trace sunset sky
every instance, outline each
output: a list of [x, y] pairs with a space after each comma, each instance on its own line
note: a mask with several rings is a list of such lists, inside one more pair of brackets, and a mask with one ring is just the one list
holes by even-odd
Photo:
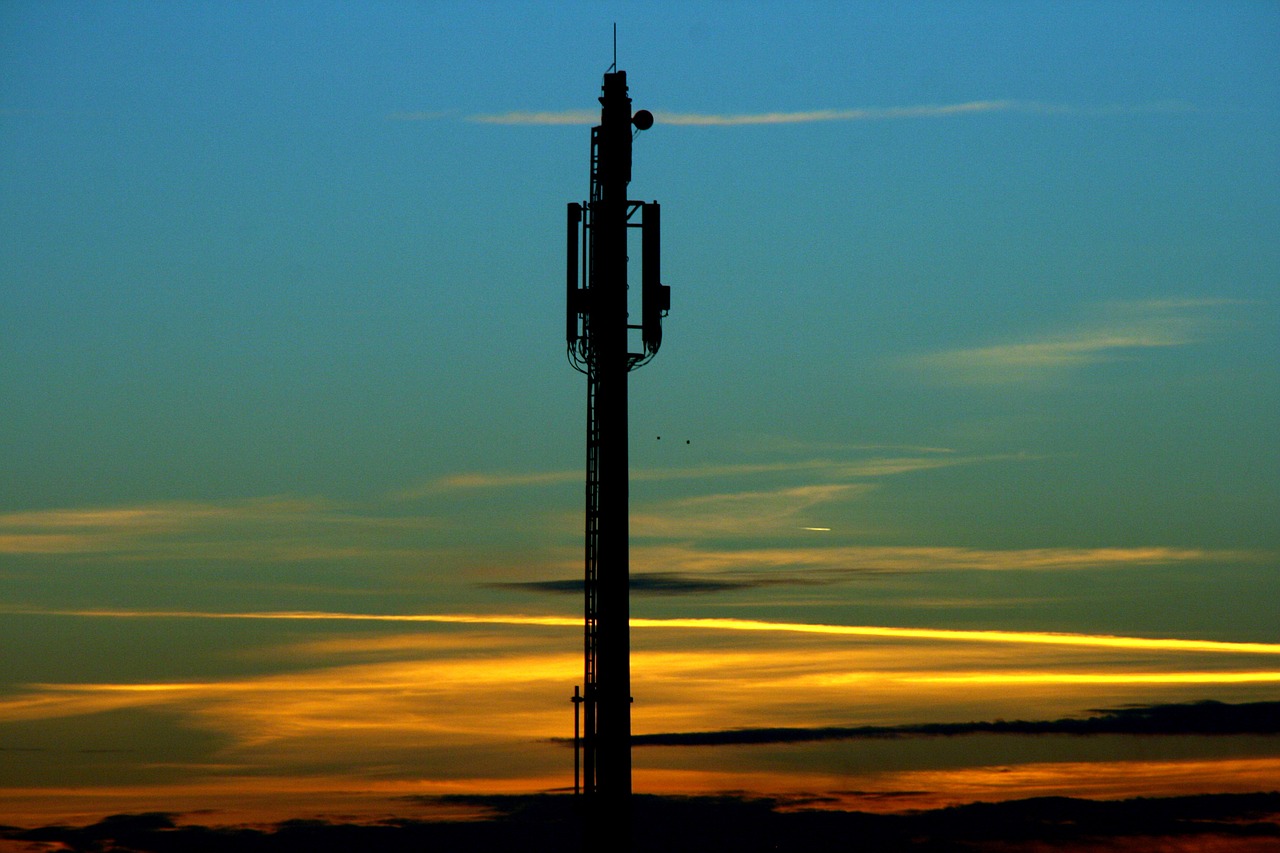
[[[633, 691], [636, 734], [1057, 718], [1159, 703], [1280, 701], [1280, 61], [1280, 7], [1271, 3], [158, 3], [5, 2], [0, 11], [0, 825], [88, 819], [126, 810], [198, 811], [214, 822], [427, 813], [414, 794], [547, 791], [572, 786], [572, 691], [581, 681], [580, 595], [585, 382], [563, 355], [564, 205], [587, 196], [589, 135], [614, 43], [635, 104], [657, 118], [636, 140], [631, 196], [663, 203], [663, 276], [673, 293], [661, 354], [631, 378]], [[835, 795], [851, 808], [886, 809], [1046, 794], [1106, 797], [1280, 789], [1280, 736], [976, 736], [634, 748], [637, 791]]]

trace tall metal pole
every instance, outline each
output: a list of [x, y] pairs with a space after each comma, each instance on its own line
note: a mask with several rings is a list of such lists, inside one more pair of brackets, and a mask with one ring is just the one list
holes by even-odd
[[579, 691], [579, 686], [575, 685], [574, 694], [571, 700], [574, 707], [574, 794], [578, 795], [581, 791], [581, 769], [580, 765], [581, 745], [580, 722], [580, 706], [584, 700]]
[[[624, 70], [604, 74], [600, 124], [592, 129], [590, 201], [568, 206], [566, 335], [570, 362], [587, 375], [587, 453], [585, 503], [584, 643], [581, 755], [582, 791], [592, 801], [592, 813], [601, 824], [626, 832], [631, 790], [631, 722], [629, 604], [628, 372], [654, 357], [661, 342], [661, 319], [669, 309], [669, 288], [659, 283], [659, 208], [656, 202], [628, 201], [627, 189], [631, 176], [633, 127], [644, 131], [653, 124], [652, 115], [642, 109], [633, 116]], [[631, 324], [628, 309], [628, 228], [641, 228], [643, 273], [641, 323]], [[640, 331], [641, 352], [631, 352], [632, 331]], [[643, 209], [639, 222], [631, 221]]]

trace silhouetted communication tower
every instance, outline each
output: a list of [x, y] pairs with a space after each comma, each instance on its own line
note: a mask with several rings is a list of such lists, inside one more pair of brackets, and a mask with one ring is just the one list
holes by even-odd
[[[568, 204], [566, 337], [570, 363], [587, 376], [587, 440], [585, 492], [584, 683], [581, 695], [575, 687], [575, 789], [594, 801], [597, 813], [622, 816], [631, 791], [630, 712], [628, 453], [627, 373], [651, 360], [661, 346], [661, 323], [670, 306], [670, 289], [660, 283], [660, 208], [657, 202], [628, 200], [634, 132], [652, 127], [654, 117], [645, 109], [632, 114], [625, 72], [615, 68], [603, 78], [601, 121], [591, 132], [590, 201]], [[640, 323], [632, 323], [628, 308], [628, 235], [633, 227], [640, 230], [641, 253]]]

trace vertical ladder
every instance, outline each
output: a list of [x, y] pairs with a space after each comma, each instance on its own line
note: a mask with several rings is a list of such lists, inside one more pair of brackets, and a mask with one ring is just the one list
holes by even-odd
[[593, 372], [588, 374], [587, 413], [587, 446], [585, 511], [584, 632], [584, 726], [583, 747], [584, 793], [591, 794], [596, 791], [596, 713], [598, 697], [597, 688], [598, 589], [599, 541], [599, 426], [596, 414], [596, 379]]
[[[589, 795], [597, 791], [596, 781], [598, 637], [599, 499], [600, 477], [599, 472], [600, 432], [596, 403], [597, 383], [596, 360], [590, 327], [590, 311], [584, 317], [587, 371], [587, 433], [585, 496], [584, 636], [583, 757], [583, 792]], [[591, 136], [591, 187], [590, 200], [584, 211], [584, 229], [586, 233], [587, 262], [584, 271], [588, 294], [594, 282], [594, 264], [592, 216], [601, 193], [598, 177], [599, 141], [598, 128], [593, 128]]]

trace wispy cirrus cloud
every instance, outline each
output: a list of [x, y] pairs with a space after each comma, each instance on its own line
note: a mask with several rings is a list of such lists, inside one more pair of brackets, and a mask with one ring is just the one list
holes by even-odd
[[[709, 480], [772, 474], [813, 473], [830, 479], [873, 478], [988, 461], [998, 457], [970, 457], [939, 450], [924, 450], [918, 455], [888, 456], [849, 460], [822, 458], [774, 462], [744, 463], [663, 468], [635, 468], [629, 473], [632, 482], [647, 481]], [[462, 472], [443, 476], [395, 494], [396, 499], [410, 499], [454, 491], [534, 487], [581, 482], [584, 475], [581, 469], [523, 472], [516, 471]]]
[[[207, 558], [300, 560], [367, 556], [372, 549], [384, 555], [407, 546], [415, 532], [435, 525], [434, 519], [415, 516], [391, 517], [361, 514], [319, 498], [263, 497], [214, 503], [178, 501], [115, 507], [61, 508], [0, 514], [0, 554], [88, 554], [116, 556], [129, 559], [170, 559]], [[374, 530], [384, 533], [378, 545], [371, 546], [366, 532]]]
[[987, 100], [958, 103], [879, 108], [862, 108], [742, 114], [655, 113], [655, 121], [670, 125], [716, 127], [886, 120], [890, 119], [946, 117], [965, 114], [1008, 111], [1017, 105], [1016, 101]]
[[541, 125], [545, 126], [568, 125], [593, 125], [599, 122], [599, 110], [571, 109], [556, 111], [510, 111], [502, 113], [470, 115], [465, 120], [472, 123], [509, 125]]
[[704, 495], [664, 502], [660, 505], [633, 512], [631, 516], [631, 528], [633, 536], [658, 538], [774, 534], [799, 527], [807, 514], [823, 504], [849, 499], [872, 488], [869, 484], [845, 483], [812, 485], [770, 490]]
[[509, 471], [483, 472], [464, 472], [446, 475], [398, 493], [394, 497], [401, 499], [413, 499], [435, 493], [468, 490], [535, 487], [582, 481], [584, 475], [582, 470], [559, 470], [553, 471], [515, 472]]
[[912, 355], [903, 360], [903, 365], [949, 383], [967, 385], [1034, 384], [1094, 364], [1136, 357], [1147, 351], [1187, 346], [1205, 340], [1217, 322], [1217, 312], [1224, 307], [1243, 304], [1237, 300], [1172, 298], [1106, 304], [1097, 311], [1098, 317], [1072, 328], [1018, 341]]
[[[50, 553], [105, 552], [127, 550], [137, 543], [205, 525], [227, 521], [250, 512], [250, 503], [236, 506], [182, 502], [173, 502], [121, 507], [63, 508], [0, 514], [0, 553]], [[252, 505], [255, 510], [276, 514], [285, 508], [259, 502]]]
[[908, 573], [954, 571], [1059, 571], [1130, 567], [1141, 568], [1206, 563], [1260, 562], [1274, 556], [1264, 552], [1155, 546], [1141, 547], [997, 549], [983, 549], [946, 546], [874, 546], [852, 545], [721, 549], [681, 544], [642, 545], [634, 549], [632, 564], [639, 570], [662, 566], [666, 570], [692, 573], [802, 571], [816, 580], [829, 573], [839, 576], [868, 573]]
[[[1193, 108], [1185, 102], [1169, 101], [1150, 104], [1087, 106], [1009, 99], [987, 99], [944, 104], [927, 104], [883, 107], [837, 108], [811, 110], [740, 113], [654, 112], [656, 122], [663, 125], [698, 127], [732, 127], [935, 118], [988, 113], [1015, 112], [1052, 115], [1104, 115], [1188, 111]], [[483, 124], [536, 126], [593, 125], [599, 122], [598, 110], [573, 109], [557, 111], [512, 111], [466, 116], [466, 121]], [[398, 113], [391, 117], [403, 120], [424, 120], [445, 116], [441, 113]]]
[[944, 351], [916, 356], [908, 360], [912, 366], [960, 384], [1014, 384], [1034, 382], [1068, 369], [1116, 359], [1145, 349], [1180, 346], [1190, 343], [1191, 339], [1166, 329], [1138, 330], [1115, 330], [1101, 329], [1076, 332], [1048, 339]]

